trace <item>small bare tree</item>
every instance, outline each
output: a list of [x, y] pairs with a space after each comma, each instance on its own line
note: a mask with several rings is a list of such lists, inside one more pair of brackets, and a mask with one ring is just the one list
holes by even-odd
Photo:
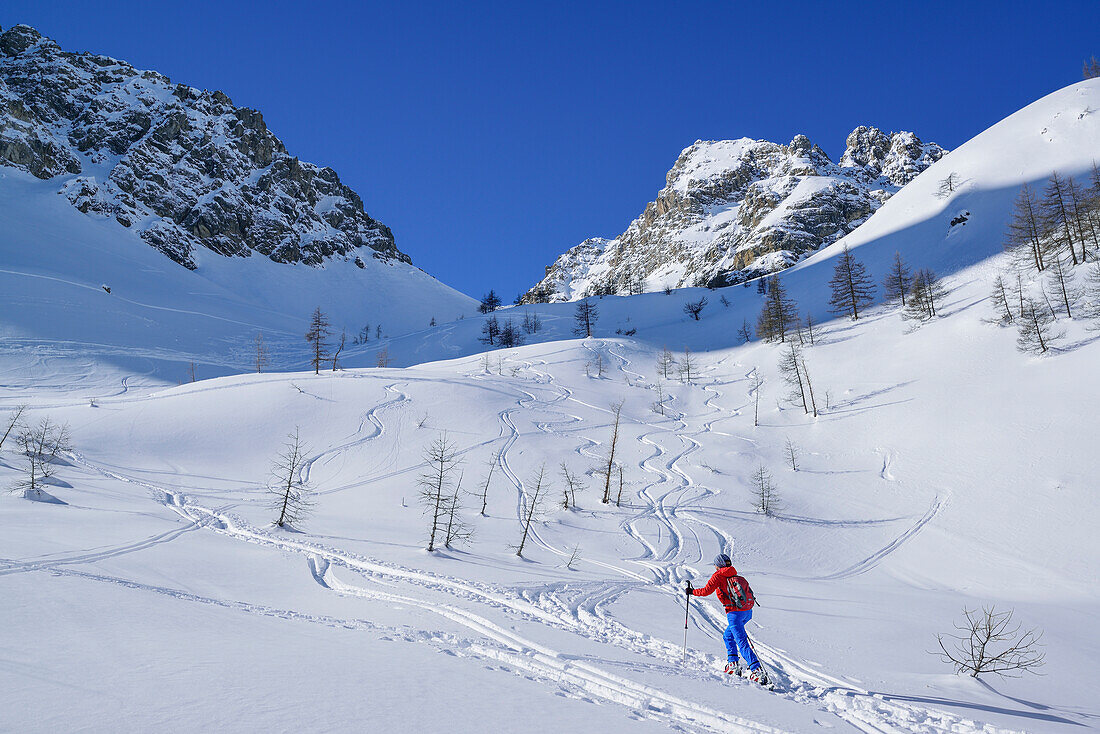
[[273, 495], [272, 509], [278, 514], [274, 523], [278, 527], [294, 526], [304, 520], [313, 506], [309, 493], [308, 482], [303, 475], [308, 450], [301, 441], [299, 430], [296, 426], [294, 433], [289, 435], [283, 451], [276, 457], [271, 470], [273, 481], [269, 488], [269, 493]]
[[306, 341], [310, 344], [311, 354], [310, 364], [315, 368], [315, 374], [319, 374], [320, 366], [327, 361], [329, 350], [327, 339], [331, 334], [330, 322], [318, 306], [310, 319], [310, 327], [305, 336]]
[[1018, 677], [1021, 672], [1035, 672], [1044, 662], [1045, 652], [1039, 649], [1042, 632], [1035, 628], [1022, 632], [1019, 624], [1012, 625], [1013, 610], [998, 612], [995, 606], [983, 607], [981, 611], [964, 609], [964, 620], [953, 624], [959, 635], [936, 635], [940, 650], [936, 653], [943, 661], [953, 664], [956, 674], [967, 673], [975, 678], [986, 673], [994, 673], [1003, 677]]
[[528, 334], [537, 333], [542, 327], [542, 322], [537, 312], [529, 311], [525, 311], [522, 324], [523, 330]]
[[9, 414], [4, 433], [0, 438], [0, 448], [1, 450], [6, 440], [13, 430], [18, 434], [23, 427], [22, 418], [26, 411], [27, 405], [19, 405]]
[[569, 558], [566, 563], [566, 568], [570, 570], [575, 570], [574, 567], [579, 561], [581, 558], [579, 543], [572, 548]]
[[611, 409], [613, 413], [613, 427], [612, 434], [607, 455], [607, 463], [599, 468], [599, 473], [603, 475], [605, 480], [604, 493], [603, 491], [602, 502], [607, 505], [610, 501], [610, 496], [611, 484], [615, 463], [615, 458], [617, 447], [623, 402], [621, 401], [612, 405]]
[[339, 365], [338, 361], [339, 357], [345, 346], [346, 342], [346, 330], [341, 332], [340, 339], [332, 357], [332, 370], [333, 372], [337, 371]]
[[486, 462], [488, 469], [487, 475], [482, 487], [481, 495], [482, 503], [480, 514], [486, 516], [487, 500], [487, 494], [495, 468], [500, 462], [501, 454], [498, 452], [491, 455]]
[[743, 319], [743, 323], [737, 332], [737, 336], [741, 343], [748, 343], [752, 337], [752, 331], [747, 319]]
[[802, 370], [802, 362], [800, 353], [793, 342], [789, 342], [786, 349], [781, 355], [779, 366], [780, 372], [792, 391], [790, 397], [793, 402], [800, 402], [804, 409], [805, 413], [810, 414], [810, 402]]
[[996, 318], [996, 322], [1002, 325], [1006, 325], [1013, 322], [1015, 318], [1009, 301], [1008, 288], [1002, 275], [997, 274], [990, 297], [995, 310]]
[[56, 467], [54, 462], [65, 452], [71, 450], [70, 434], [67, 424], [58, 424], [45, 417], [38, 424], [31, 426], [20, 426], [16, 439], [19, 451], [26, 458], [27, 464], [23, 478], [16, 481], [14, 488], [34, 492], [41, 489], [40, 484], [54, 473]]
[[952, 172], [939, 182], [936, 194], [937, 198], [947, 198], [956, 191], [964, 183], [957, 172]]
[[390, 366], [390, 357], [388, 347], [384, 347], [376, 354], [376, 367], [381, 368], [385, 368]]
[[751, 480], [755, 503], [755, 510], [766, 515], [771, 515], [779, 509], [777, 492], [769, 471], [762, 463], [753, 473]]
[[530, 529], [532, 522], [537, 521], [541, 516], [541, 508], [543, 497], [548, 488], [548, 483], [545, 477], [545, 465], [541, 465], [531, 482], [532, 487], [523, 494], [523, 519], [523, 530], [520, 542], [516, 548], [516, 555], [521, 557]]
[[447, 437], [445, 433], [441, 433], [425, 450], [423, 456], [428, 468], [418, 478], [420, 502], [425, 508], [426, 514], [431, 517], [427, 549], [430, 553], [435, 550], [436, 539], [443, 531], [445, 522], [452, 512], [452, 500], [456, 495], [452, 492], [450, 476], [460, 463], [455, 446]]
[[787, 437], [785, 443], [785, 452], [788, 464], [794, 472], [798, 472], [797, 457], [797, 446], [793, 443], [789, 437]]
[[701, 313], [708, 303], [708, 299], [704, 296], [697, 301], [686, 303], [683, 308], [684, 313], [692, 317], [694, 320], [699, 321]]
[[570, 471], [564, 460], [560, 465], [565, 483], [565, 491], [568, 498], [565, 510], [571, 505], [575, 510], [576, 506], [576, 490], [581, 487], [579, 477], [574, 473]]
[[663, 383], [659, 378], [656, 384], [657, 398], [652, 407], [653, 411], [663, 416], [665, 415], [665, 398], [663, 392]]
[[460, 492], [463, 476], [460, 472], [460, 476], [448, 505], [448, 516], [446, 528], [444, 534], [444, 546], [451, 549], [452, 544], [469, 542], [473, 535], [473, 528], [460, 517], [458, 512], [461, 507]]
[[254, 338], [254, 364], [257, 373], [261, 373], [268, 367], [270, 362], [268, 348], [262, 333], [258, 332]]
[[696, 361], [689, 349], [685, 347], [684, 353], [679, 362], [678, 369], [681, 381], [688, 384], [691, 384], [698, 370]]
[[671, 352], [666, 345], [663, 350], [657, 361], [657, 372], [666, 380], [670, 378], [674, 367], [676, 366], [676, 361]]
[[1052, 342], [1064, 336], [1064, 332], [1056, 331], [1053, 325], [1054, 318], [1049, 308], [1045, 308], [1029, 295], [1023, 302], [1022, 313], [1018, 321], [1018, 331], [1017, 346], [1020, 351], [1041, 354], [1047, 352]]
[[758, 368], [754, 368], [750, 380], [750, 391], [754, 397], [754, 426], [759, 426], [759, 407], [761, 394], [761, 390], [764, 380]]

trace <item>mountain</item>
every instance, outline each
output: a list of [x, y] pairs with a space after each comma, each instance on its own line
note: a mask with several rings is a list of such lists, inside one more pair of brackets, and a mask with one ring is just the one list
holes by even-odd
[[267, 127], [260, 112], [235, 106], [224, 92], [200, 90], [103, 55], [67, 52], [32, 28], [19, 24], [0, 34], [0, 298], [0, 336], [8, 337], [8, 353], [46, 348], [74, 356], [89, 353], [117, 362], [140, 344], [160, 355], [152, 372], [178, 380], [179, 367], [163, 363], [198, 360], [200, 373], [238, 371], [248, 365], [242, 346], [260, 332], [281, 343], [274, 364], [297, 364], [306, 316], [318, 305], [331, 317], [336, 339], [342, 328], [353, 336], [370, 323], [373, 337], [426, 328], [432, 319], [449, 320], [473, 311], [474, 302], [419, 270], [396, 246], [391, 230], [365, 213], [361, 198], [333, 170], [296, 159]]
[[574, 300], [588, 295], [653, 291], [669, 287], [729, 285], [784, 268], [854, 230], [894, 194], [947, 152], [940, 145], [924, 143], [910, 132], [887, 134], [875, 128], [860, 126], [847, 137], [847, 150], [836, 164], [804, 135], [798, 135], [787, 145], [748, 139], [697, 142], [682, 152], [667, 175], [665, 187], [623, 234], [613, 240], [591, 238], [559, 257], [540, 282], [525, 295], [528, 302]]
[[0, 35], [0, 160], [44, 180], [64, 175], [63, 196], [82, 212], [113, 218], [175, 261], [193, 270], [198, 248], [229, 256], [263, 255], [277, 262], [316, 265], [331, 257], [360, 258], [364, 256], [411, 263], [396, 247], [389, 228], [368, 216], [358, 195], [341, 183], [335, 171], [297, 160], [268, 129], [260, 112], [234, 106], [227, 94], [172, 83], [168, 77], [102, 55], [68, 53], [32, 28], [20, 24]]

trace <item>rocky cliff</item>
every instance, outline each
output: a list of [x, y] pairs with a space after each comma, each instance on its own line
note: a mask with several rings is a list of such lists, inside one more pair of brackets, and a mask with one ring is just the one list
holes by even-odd
[[860, 127], [848, 135], [846, 152], [836, 164], [804, 135], [797, 136], [787, 145], [748, 139], [697, 142], [683, 151], [667, 175], [665, 186], [621, 235], [613, 240], [591, 238], [559, 257], [525, 299], [563, 301], [604, 293], [624, 294], [695, 285], [728, 285], [787, 267], [805, 255], [849, 233], [869, 217], [890, 196], [945, 154], [946, 150], [906, 132], [887, 134], [873, 127]]
[[268, 129], [260, 112], [235, 106], [226, 94], [173, 83], [165, 76], [106, 56], [67, 52], [32, 28], [18, 24], [0, 35], [0, 165], [18, 167], [41, 179], [59, 179], [59, 192], [75, 207], [91, 216], [109, 217], [139, 233], [147, 243], [187, 268], [196, 269], [196, 257], [205, 252], [244, 258], [256, 254], [278, 262], [320, 265], [328, 258], [341, 257], [365, 268], [363, 257], [410, 262], [396, 247], [390, 229], [367, 215], [357, 194], [342, 183], [334, 170], [298, 160]]

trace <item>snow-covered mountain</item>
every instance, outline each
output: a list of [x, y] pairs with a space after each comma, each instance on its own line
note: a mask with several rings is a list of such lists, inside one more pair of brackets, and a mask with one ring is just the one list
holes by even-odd
[[[1008, 262], [1001, 240], [1022, 184], [1040, 187], [1052, 171], [1083, 180], [1100, 156], [1100, 78], [1050, 93], [943, 156], [844, 237], [806, 256], [779, 276], [801, 311], [816, 316], [818, 337], [800, 353], [817, 395], [817, 417], [790, 400], [777, 345], [739, 339], [738, 326], [754, 322], [763, 301], [753, 288], [685, 289], [600, 298], [593, 338], [572, 338], [575, 303], [536, 304], [447, 322], [349, 348], [344, 371], [225, 374], [248, 366], [248, 336], [261, 326], [299, 344], [313, 298], [343, 319], [422, 319], [446, 300], [432, 280], [401, 262], [370, 258], [363, 269], [337, 255], [317, 267], [197, 251], [195, 271], [181, 267], [112, 219], [84, 215], [56, 190], [63, 177], [40, 180], [13, 167], [0, 171], [0, 422], [22, 404], [30, 426], [47, 419], [70, 427], [73, 441], [36, 499], [0, 491], [1, 728], [23, 731], [525, 731], [983, 734], [1096, 731], [1100, 547], [1093, 453], [1100, 417], [1100, 342], [1083, 317], [1058, 319], [1068, 335], [1044, 358], [1018, 353], [1015, 329], [992, 324], [991, 285]], [[1042, 629], [1046, 676], [1017, 679], [959, 677], [931, 652], [966, 609], [1011, 610], [1024, 629]], [[828, 281], [845, 245], [879, 284], [895, 254], [945, 277], [939, 316], [916, 328], [880, 299], [853, 321], [828, 314]], [[705, 580], [718, 551], [729, 551], [761, 601], [747, 629], [777, 686], [773, 692], [723, 674], [725, 617], [713, 598], [684, 601], [683, 584]], [[426, 552], [430, 517], [418, 500], [426, 448], [445, 436], [457, 461], [447, 483], [473, 539]], [[314, 512], [292, 529], [273, 527], [271, 468], [290, 432], [305, 442], [298, 477], [312, 490]], [[524, 346], [486, 351], [478, 339], [488, 318], [520, 321], [526, 309], [542, 323]], [[28, 457], [9, 442], [0, 447], [0, 487], [26, 480]], [[851, 158], [878, 180], [907, 167], [881, 146]], [[615, 434], [623, 501], [601, 502], [604, 463]], [[190, 361], [223, 376], [165, 388], [166, 366]], [[661, 377], [656, 363], [664, 347], [696, 363], [690, 381]], [[753, 481], [760, 466], [770, 473], [779, 505], [766, 515], [755, 507]], [[579, 482], [575, 505], [564, 509], [565, 466]], [[383, 348], [396, 366], [365, 369]], [[359, 312], [364, 287], [384, 304]], [[707, 295], [699, 321], [681, 309]], [[543, 510], [521, 535], [538, 496]], [[609, 243], [590, 240], [587, 252], [598, 255]]]
[[784, 268], [854, 230], [896, 192], [945, 154], [945, 150], [908, 132], [887, 134], [875, 128], [860, 126], [848, 136], [846, 150], [838, 165], [802, 134], [786, 145], [748, 139], [697, 142], [683, 151], [666, 177], [666, 185], [624, 233], [612, 240], [592, 238], [566, 252], [547, 268], [545, 277], [525, 297], [530, 302], [573, 300], [589, 295], [638, 293], [671, 287], [728, 285]]
[[87, 357], [88, 353], [116, 362], [138, 345], [160, 347], [154, 373], [168, 378], [196, 354], [199, 371], [216, 364], [218, 373], [247, 367], [244, 346], [259, 332], [282, 345], [273, 348], [274, 365], [300, 364], [305, 320], [318, 305], [329, 315], [337, 334], [346, 328], [350, 339], [369, 323], [372, 338], [426, 327], [432, 319], [448, 321], [472, 310], [475, 302], [422, 272], [397, 248], [389, 228], [365, 214], [361, 198], [331, 170], [296, 159], [266, 126], [260, 112], [234, 106], [227, 95], [173, 83], [166, 77], [105, 56], [67, 52], [32, 28], [19, 24], [0, 34], [0, 334], [12, 349]]

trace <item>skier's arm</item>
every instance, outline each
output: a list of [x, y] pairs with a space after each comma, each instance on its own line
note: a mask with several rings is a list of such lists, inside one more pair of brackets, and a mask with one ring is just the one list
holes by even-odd
[[691, 593], [696, 596], [706, 596], [714, 592], [718, 588], [719, 580], [719, 573], [714, 573], [704, 588], [693, 589]]

